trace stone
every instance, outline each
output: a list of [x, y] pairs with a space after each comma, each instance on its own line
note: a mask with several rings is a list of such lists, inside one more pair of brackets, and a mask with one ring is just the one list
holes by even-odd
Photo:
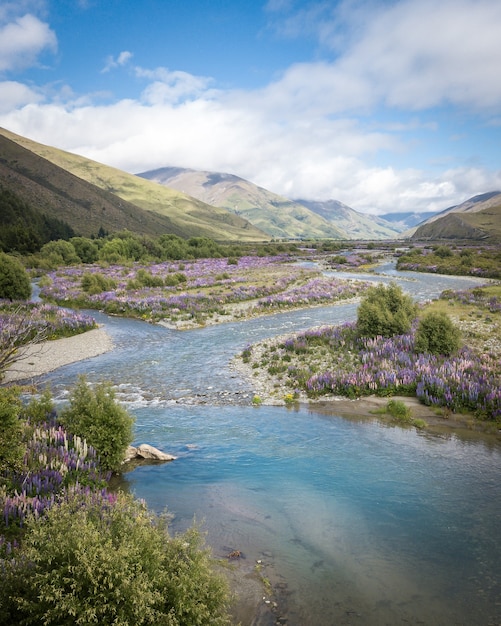
[[131, 446], [128, 447], [124, 460], [124, 463], [134, 460], [142, 460], [163, 461], [163, 462], [175, 460], [177, 457], [163, 452], [148, 444], [141, 444], [137, 447]]

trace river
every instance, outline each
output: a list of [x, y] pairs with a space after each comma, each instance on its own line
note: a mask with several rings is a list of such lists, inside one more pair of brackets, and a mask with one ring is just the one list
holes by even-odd
[[[135, 443], [146, 442], [179, 457], [172, 463], [139, 467], [125, 475], [124, 486], [159, 512], [166, 507], [174, 516], [172, 532], [185, 530], [197, 518], [216, 556], [221, 557], [236, 549], [243, 555], [232, 566], [249, 576], [259, 561], [260, 574], [271, 582], [273, 592], [263, 587], [262, 609], [251, 617], [241, 611], [242, 626], [279, 623], [297, 626], [412, 624], [476, 626], [501, 623], [501, 480], [501, 446], [494, 440], [471, 433], [434, 434], [384, 424], [375, 419], [348, 419], [317, 413], [313, 407], [251, 406], [253, 388], [230, 368], [229, 361], [248, 344], [264, 338], [317, 325], [355, 319], [357, 305], [349, 304], [290, 312], [236, 323], [180, 332], [133, 320], [95, 315], [114, 340], [114, 351], [61, 369], [42, 378], [62, 400], [78, 374], [85, 373], [90, 381], [109, 380], [116, 386], [119, 397], [136, 417]], [[480, 282], [474, 279], [399, 272], [390, 264], [381, 268], [381, 274], [356, 277], [397, 282], [418, 300], [433, 298], [446, 288], [466, 288]]]

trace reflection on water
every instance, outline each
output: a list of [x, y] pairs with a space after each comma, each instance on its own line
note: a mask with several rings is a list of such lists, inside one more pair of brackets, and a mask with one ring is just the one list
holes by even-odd
[[[264, 573], [274, 585], [280, 613], [290, 626], [330, 626], [334, 624], [501, 624], [500, 590], [501, 554], [498, 539], [501, 523], [501, 449], [481, 440], [439, 436], [380, 424], [376, 421], [348, 420], [321, 414], [304, 406], [295, 411], [280, 407], [249, 407], [252, 388], [227, 367], [230, 358], [247, 344], [272, 335], [355, 318], [355, 304], [307, 310], [181, 333], [135, 321], [100, 317], [115, 343], [115, 351], [84, 363], [68, 366], [47, 377], [56, 394], [62, 393], [82, 371], [92, 380], [110, 379], [136, 416], [136, 442], [148, 442], [179, 457], [174, 463], [137, 468], [126, 477], [128, 487], [158, 511], [167, 507], [175, 515], [173, 530], [182, 530], [191, 524], [194, 517], [202, 521], [217, 557], [239, 549], [250, 566], [261, 559]], [[433, 297], [446, 288], [466, 288], [473, 280], [406, 273], [402, 285], [418, 299]], [[396, 278], [392, 266], [386, 267], [384, 280]]]

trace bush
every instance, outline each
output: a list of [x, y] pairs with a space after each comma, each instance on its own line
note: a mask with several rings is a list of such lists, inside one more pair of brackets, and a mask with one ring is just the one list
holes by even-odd
[[417, 306], [409, 295], [403, 293], [402, 289], [394, 283], [387, 286], [379, 285], [369, 288], [362, 300], [358, 309], [356, 326], [358, 334], [363, 337], [374, 337], [378, 336], [389, 337], [409, 332], [413, 320], [417, 312]]
[[31, 295], [31, 286], [30, 279], [28, 274], [20, 262], [15, 258], [4, 253], [0, 253], [0, 298], [10, 300], [28, 300]]
[[19, 388], [11, 387], [9, 388], [0, 388], [0, 474], [20, 468], [24, 452], [24, 446], [21, 441], [22, 429], [22, 422], [19, 417], [21, 409], [20, 392]]
[[461, 335], [460, 331], [453, 323], [447, 314], [442, 312], [429, 312], [420, 319], [415, 338], [415, 350], [418, 352], [426, 352], [437, 355], [443, 355], [447, 356], [457, 351], [461, 344]]
[[30, 517], [19, 559], [8, 562], [0, 595], [2, 610], [0, 624], [20, 623], [30, 625], [59, 626], [65, 624], [119, 624], [123, 626], [191, 626], [197, 624], [225, 625], [231, 623], [227, 617], [228, 595], [225, 581], [212, 571], [209, 552], [201, 549], [201, 537], [196, 527], [173, 539], [169, 536], [166, 518], [151, 514], [142, 503], [123, 493], [114, 496], [98, 493], [80, 493], [70, 495], [62, 502], [48, 511], [43, 521]]
[[61, 422], [68, 431], [85, 439], [98, 453], [103, 469], [118, 471], [124, 459], [125, 453], [133, 438], [133, 418], [125, 409], [116, 402], [114, 393], [110, 385], [106, 383], [100, 383], [93, 391], [88, 384], [84, 376], [81, 376], [70, 395], [70, 405], [62, 411], [60, 416]]
[[117, 284], [115, 280], [100, 273], [85, 272], [82, 277], [81, 282], [81, 286], [84, 291], [90, 295], [95, 295], [106, 291], [110, 291], [116, 288]]

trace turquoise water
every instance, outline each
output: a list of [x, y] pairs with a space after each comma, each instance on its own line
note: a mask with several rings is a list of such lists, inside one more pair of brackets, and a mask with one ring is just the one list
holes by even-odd
[[[252, 388], [229, 368], [229, 360], [247, 344], [272, 335], [325, 323], [338, 323], [356, 316], [355, 304], [302, 311], [181, 333], [144, 323], [99, 316], [115, 343], [114, 352], [62, 369], [45, 378], [60, 398], [78, 374], [85, 371], [90, 380], [111, 380], [136, 418], [136, 443], [147, 442], [179, 457], [174, 463], [138, 468], [126, 475], [126, 486], [159, 512], [166, 507], [174, 514], [173, 530], [184, 530], [196, 517], [207, 531], [209, 543], [218, 557], [240, 549], [250, 569], [258, 559], [276, 591], [277, 613], [291, 626], [330, 626], [334, 624], [501, 624], [501, 550], [498, 539], [501, 528], [501, 447], [485, 438], [451, 435], [438, 436], [360, 419], [349, 420], [322, 414], [307, 406], [296, 408], [251, 406]], [[446, 288], [462, 288], [474, 283], [465, 279], [405, 274], [401, 284], [419, 299], [433, 297]], [[386, 270], [388, 278], [400, 277], [390, 266]]]

